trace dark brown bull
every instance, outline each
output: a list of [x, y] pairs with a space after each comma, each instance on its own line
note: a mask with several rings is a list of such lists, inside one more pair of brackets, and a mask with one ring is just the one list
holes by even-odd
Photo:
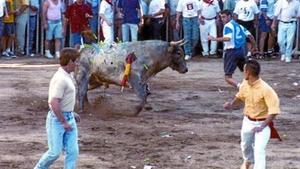
[[148, 41], [143, 41], [123, 43], [118, 44], [108, 49], [102, 49], [97, 45], [93, 45], [82, 49], [79, 61], [79, 64], [75, 72], [75, 76], [78, 86], [78, 102], [80, 111], [83, 111], [84, 99], [87, 94], [88, 86], [89, 84], [94, 87], [100, 84], [111, 84], [120, 85], [121, 77], [125, 69], [125, 58], [130, 53], [134, 53], [138, 58], [132, 63], [130, 75], [128, 79], [128, 83], [133, 89], [137, 96], [141, 99], [141, 103], [137, 107], [135, 112], [136, 116], [143, 108], [146, 102], [148, 93], [147, 86], [147, 82], [149, 78], [168, 67], [181, 73], [185, 73], [188, 71], [181, 47], [180, 47], [183, 43], [182, 41], [176, 42], [170, 42], [172, 43], [156, 40], [152, 40]]

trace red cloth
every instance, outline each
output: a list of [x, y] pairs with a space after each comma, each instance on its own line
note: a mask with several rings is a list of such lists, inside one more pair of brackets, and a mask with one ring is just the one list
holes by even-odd
[[270, 126], [271, 132], [270, 138], [273, 139], [278, 139], [279, 141], [283, 141], [282, 140], [277, 130], [274, 126], [274, 123], [272, 121], [268, 124], [269, 128]]
[[82, 3], [81, 5], [77, 4], [77, 2], [76, 2], [71, 5], [67, 7], [67, 12], [66, 10], [65, 16], [69, 21], [71, 28], [71, 32], [74, 33], [79, 33], [88, 28], [89, 26], [89, 19], [85, 16], [86, 14], [93, 15], [91, 7], [87, 4]]
[[[126, 64], [132, 64], [137, 58], [135, 54], [133, 53], [129, 53], [131, 54], [128, 54], [125, 60], [126, 62]], [[124, 74], [123, 78], [122, 79], [120, 84], [121, 86], [125, 86], [126, 82], [127, 84], [128, 78], [129, 78], [127, 74]]]

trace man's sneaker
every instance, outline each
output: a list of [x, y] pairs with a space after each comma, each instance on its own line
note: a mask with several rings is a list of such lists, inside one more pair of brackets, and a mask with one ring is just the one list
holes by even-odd
[[286, 57], [285, 60], [286, 63], [290, 63], [291, 61], [291, 59]]
[[45, 56], [49, 59], [53, 59], [54, 58], [53, 55], [52, 56], [50, 52], [46, 52]]
[[185, 60], [190, 60], [191, 58], [191, 56], [189, 55], [185, 55]]
[[285, 55], [282, 54], [281, 57], [281, 61], [285, 61], [286, 58]]
[[35, 57], [35, 55], [36, 54], [32, 53], [28, 56], [33, 57]]
[[6, 52], [12, 57], [10, 58], [17, 58], [17, 56], [13, 53], [15, 52], [9, 51]]
[[12, 58], [5, 50], [2, 54], [2, 57], [5, 59], [12, 59]]

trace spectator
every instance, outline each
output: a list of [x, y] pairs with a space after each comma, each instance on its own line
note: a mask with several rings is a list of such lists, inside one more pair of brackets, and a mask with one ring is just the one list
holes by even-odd
[[29, 4], [29, 0], [17, 0], [15, 1], [16, 5], [16, 10], [15, 14], [16, 16], [16, 25], [17, 43], [18, 45], [17, 50], [16, 52], [21, 55], [25, 55], [25, 50], [24, 52], [25, 46], [25, 34], [26, 26], [28, 22], [28, 15], [29, 9], [28, 11]]
[[98, 19], [99, 4], [100, 4], [99, 0], [86, 0], [86, 2], [90, 4], [92, 11], [92, 17], [89, 22], [89, 24], [94, 34], [97, 36], [98, 32], [98, 23], [99, 17]]
[[210, 52], [208, 52], [209, 50], [208, 35], [215, 37], [217, 36], [217, 33], [216, 20], [220, 11], [219, 4], [217, 0], [204, 0], [200, 2], [200, 14], [199, 18], [200, 22], [200, 36], [203, 50], [202, 54], [205, 58], [206, 57], [210, 54], [211, 55], [216, 55], [217, 46], [217, 42], [215, 41], [211, 41], [210, 46]]
[[[29, 7], [30, 11], [29, 26], [29, 53], [32, 58], [34, 56], [33, 47], [34, 40], [35, 36], [35, 33], [37, 29], [37, 16], [39, 9], [39, 0], [30, 0], [30, 4]], [[36, 44], [35, 46], [37, 46]]]
[[48, 0], [44, 2], [43, 7], [43, 21], [44, 27], [46, 31], [45, 50], [45, 56], [50, 59], [53, 58], [53, 57], [50, 51], [50, 42], [54, 37], [55, 41], [55, 57], [58, 58], [60, 57], [61, 39], [62, 39], [64, 34], [65, 34], [62, 23], [63, 16], [62, 11], [63, 7], [62, 2], [61, 0]]
[[[14, 32], [14, 9], [13, 0], [6, 0], [6, 8], [8, 13], [8, 17], [6, 17], [3, 19], [4, 27], [2, 28], [0, 28], [0, 33], [2, 32], [3, 37], [2, 38], [2, 39], [0, 38], [2, 41], [2, 46], [3, 50], [2, 55], [5, 59], [10, 59], [16, 57], [14, 53], [11, 50], [11, 46], [13, 42], [15, 30]], [[1, 38], [1, 33], [0, 36]], [[1, 31], [2, 30], [4, 31]]]
[[[257, 5], [255, 1], [253, 0], [241, 0], [237, 2], [234, 11], [234, 16], [238, 23], [245, 27], [254, 37], [255, 35], [255, 29], [257, 25], [259, 10]], [[251, 46], [249, 39], [247, 37], [247, 45], [248, 51], [247, 56], [249, 57], [251, 54], [250, 50]]]
[[106, 44], [111, 45], [114, 41], [114, 33], [113, 26], [114, 16], [113, 18], [114, 13], [112, 5], [112, 0], [102, 0], [100, 4], [100, 6], [99, 15], [101, 19], [101, 25]]
[[178, 41], [180, 38], [180, 28], [178, 31], [176, 28], [176, 10], [178, 3], [179, 0], [168, 0], [169, 12], [169, 20], [170, 26], [168, 26], [172, 29], [170, 30], [171, 34], [171, 41]]
[[180, 24], [179, 20], [181, 15], [183, 16], [182, 25], [183, 25], [184, 39], [186, 43], [184, 45], [185, 60], [188, 60], [192, 58], [191, 54], [194, 53], [194, 47], [197, 45], [199, 37], [199, 23], [198, 18], [200, 10], [199, 3], [201, 3], [197, 0], [179, 0], [178, 5], [176, 11], [177, 11], [176, 22], [176, 29], [179, 30]]
[[260, 11], [259, 24], [260, 36], [259, 47], [260, 53], [261, 55], [265, 55], [264, 51], [265, 43], [265, 42], [268, 36], [267, 50], [268, 52], [265, 54], [269, 55], [274, 52], [275, 40], [275, 31], [272, 31], [271, 26], [274, 15], [274, 8], [275, 0], [261, 0], [260, 3]]
[[285, 61], [287, 63], [291, 62], [292, 56], [292, 50], [295, 36], [296, 26], [296, 21], [298, 16], [299, 18], [300, 14], [300, 9], [299, 11], [300, 6], [299, 1], [295, 0], [280, 0], [279, 2], [278, 0], [275, 10], [274, 17], [273, 21], [272, 28], [274, 31], [277, 24], [277, 20], [279, 20], [278, 29], [278, 42], [280, 49], [281, 57], [281, 61]]
[[[127, 42], [131, 40], [132, 41], [137, 41], [138, 37], [138, 24], [141, 23], [142, 23], [142, 19], [139, 19], [140, 11], [140, 9], [139, 0], [119, 0], [118, 7], [123, 17], [122, 30], [122, 38], [123, 42]], [[129, 35], [131, 35], [130, 39], [129, 40]]]
[[161, 33], [164, 22], [163, 13], [164, 15], [165, 9], [165, 0], [152, 0], [149, 5], [148, 17], [150, 20], [150, 24], [152, 27], [152, 39], [156, 39], [161, 40], [162, 38], [162, 37]]
[[233, 12], [235, 8], [237, 0], [225, 0], [224, 3], [224, 10], [230, 10], [228, 11]]
[[81, 37], [81, 32], [87, 29], [89, 29], [89, 19], [91, 19], [93, 14], [90, 6], [84, 3], [83, 4], [83, 0], [75, 0], [77, 1], [67, 7], [66, 15], [65, 13], [66, 21], [70, 24], [71, 30], [71, 34], [72, 46], [79, 50], [80, 49], [81, 41], [82, 35]]

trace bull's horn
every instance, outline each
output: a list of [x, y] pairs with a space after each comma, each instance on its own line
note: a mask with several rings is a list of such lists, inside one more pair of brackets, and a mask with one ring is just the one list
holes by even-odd
[[183, 42], [178, 45], [178, 46], [182, 46], [188, 42], [188, 40], [187, 40]]
[[170, 46], [177, 46], [181, 44], [182, 43], [184, 43], [184, 39], [177, 41], [172, 41], [170, 42]]

